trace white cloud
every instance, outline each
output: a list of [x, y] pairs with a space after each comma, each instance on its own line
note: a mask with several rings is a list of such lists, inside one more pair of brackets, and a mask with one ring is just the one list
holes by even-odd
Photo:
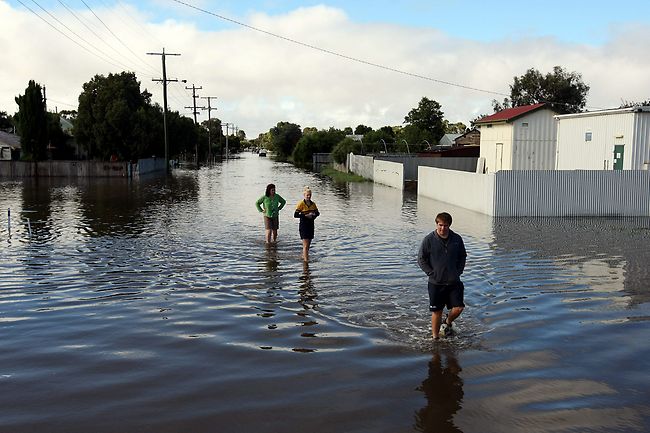
[[[155, 101], [162, 103], [162, 87], [151, 79], [161, 77], [160, 56], [146, 56], [145, 52], [161, 52], [163, 43], [167, 53], [181, 53], [181, 57], [167, 57], [167, 78], [187, 79], [187, 83], [171, 83], [169, 89], [169, 107], [190, 116], [191, 94], [185, 87], [194, 84], [201, 87], [200, 96], [217, 96], [212, 116], [235, 124], [252, 138], [283, 120], [320, 128], [366, 125], [375, 127], [401, 124], [405, 115], [425, 96], [440, 102], [448, 120], [468, 122], [479, 114], [491, 112], [491, 100], [503, 96], [460, 88], [355, 62], [241, 27], [215, 32], [202, 31], [184, 17], [153, 25], [142, 20], [146, 14], [122, 8], [94, 12], [141, 58], [136, 59], [100, 25], [88, 11], [79, 11], [122, 55], [118, 61], [136, 70], [143, 86], [153, 93]], [[340, 10], [317, 5], [279, 16], [254, 13], [246, 22], [252, 26], [336, 53], [425, 77], [507, 94], [513, 77], [533, 67], [544, 73], [556, 65], [582, 73], [584, 81], [591, 86], [588, 105], [595, 107], [616, 107], [622, 99], [640, 100], [650, 98], [650, 49], [643, 41], [650, 28], [640, 25], [630, 26], [613, 34], [604, 46], [565, 44], [553, 38], [511, 39], [486, 43], [453, 38], [433, 28], [362, 24], [354, 23]], [[83, 85], [95, 75], [123, 71], [123, 67], [110, 65], [72, 43], [24, 8], [14, 9], [0, 1], [0, 46], [5, 47], [0, 80], [0, 110], [12, 113], [17, 109], [13, 98], [24, 90], [30, 78], [46, 86], [50, 100], [74, 105]], [[87, 40], [109, 55], [118, 56], [63, 10], [52, 12]], [[72, 107], [54, 102], [60, 110]]]

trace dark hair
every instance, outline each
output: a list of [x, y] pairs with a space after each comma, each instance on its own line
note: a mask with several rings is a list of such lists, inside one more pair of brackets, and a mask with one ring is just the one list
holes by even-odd
[[276, 188], [274, 184], [268, 184], [266, 188], [266, 190], [265, 194], [267, 197], [270, 196], [270, 190]]
[[439, 220], [442, 222], [448, 224], [446, 225], [451, 225], [452, 223], [452, 217], [449, 213], [445, 212], [442, 212], [437, 215], [435, 220], [437, 224]]

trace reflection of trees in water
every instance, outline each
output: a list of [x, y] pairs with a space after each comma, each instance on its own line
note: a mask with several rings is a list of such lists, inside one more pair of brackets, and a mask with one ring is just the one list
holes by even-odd
[[[196, 177], [184, 176], [160, 177], [148, 179], [133, 180], [121, 179], [92, 179], [82, 190], [80, 198], [81, 213], [84, 219], [83, 223], [93, 237], [109, 234], [141, 234], [145, 229], [147, 221], [151, 219], [153, 212], [157, 216], [164, 219], [167, 213], [168, 221], [161, 222], [165, 224], [170, 223], [174, 219], [169, 211], [173, 205], [189, 201], [197, 201], [199, 189]], [[156, 211], [157, 206], [166, 212]]]
[[650, 217], [604, 217], [592, 218], [575, 217], [573, 218], [494, 218], [493, 225], [494, 240], [492, 245], [498, 249], [510, 251], [529, 250], [533, 257], [548, 260], [561, 260], [566, 263], [584, 265], [598, 261], [607, 265], [613, 273], [622, 268], [623, 289], [632, 297], [632, 304], [642, 303], [650, 301], [650, 270], [647, 264], [650, 263], [650, 249], [648, 245], [650, 238]]
[[428, 376], [417, 389], [425, 393], [427, 405], [415, 413], [415, 426], [418, 431], [441, 433], [462, 432], [454, 423], [454, 416], [460, 409], [464, 394], [463, 389], [463, 381], [460, 376], [461, 368], [455, 355], [451, 350], [446, 350], [436, 347], [428, 368]]
[[22, 211], [21, 215], [12, 215], [13, 219], [20, 224], [29, 224], [25, 221], [29, 219], [32, 232], [32, 239], [50, 239], [52, 232], [52, 196], [51, 189], [57, 185], [55, 181], [53, 185], [51, 178], [28, 178], [22, 181]]

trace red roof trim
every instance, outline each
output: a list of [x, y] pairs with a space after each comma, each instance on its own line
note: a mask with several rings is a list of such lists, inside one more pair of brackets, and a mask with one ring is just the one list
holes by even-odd
[[536, 110], [544, 106], [546, 103], [538, 103], [530, 105], [520, 106], [503, 110], [488, 116], [476, 121], [475, 123], [488, 123], [500, 121], [508, 121], [516, 118]]

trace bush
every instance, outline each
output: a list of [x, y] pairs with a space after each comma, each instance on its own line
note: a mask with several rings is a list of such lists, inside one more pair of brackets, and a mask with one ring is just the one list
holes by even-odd
[[332, 156], [333, 160], [337, 163], [342, 164], [346, 162], [347, 156], [350, 152], [357, 154], [361, 154], [361, 150], [362, 146], [361, 142], [354, 140], [350, 138], [345, 138], [336, 145], [332, 151]]

